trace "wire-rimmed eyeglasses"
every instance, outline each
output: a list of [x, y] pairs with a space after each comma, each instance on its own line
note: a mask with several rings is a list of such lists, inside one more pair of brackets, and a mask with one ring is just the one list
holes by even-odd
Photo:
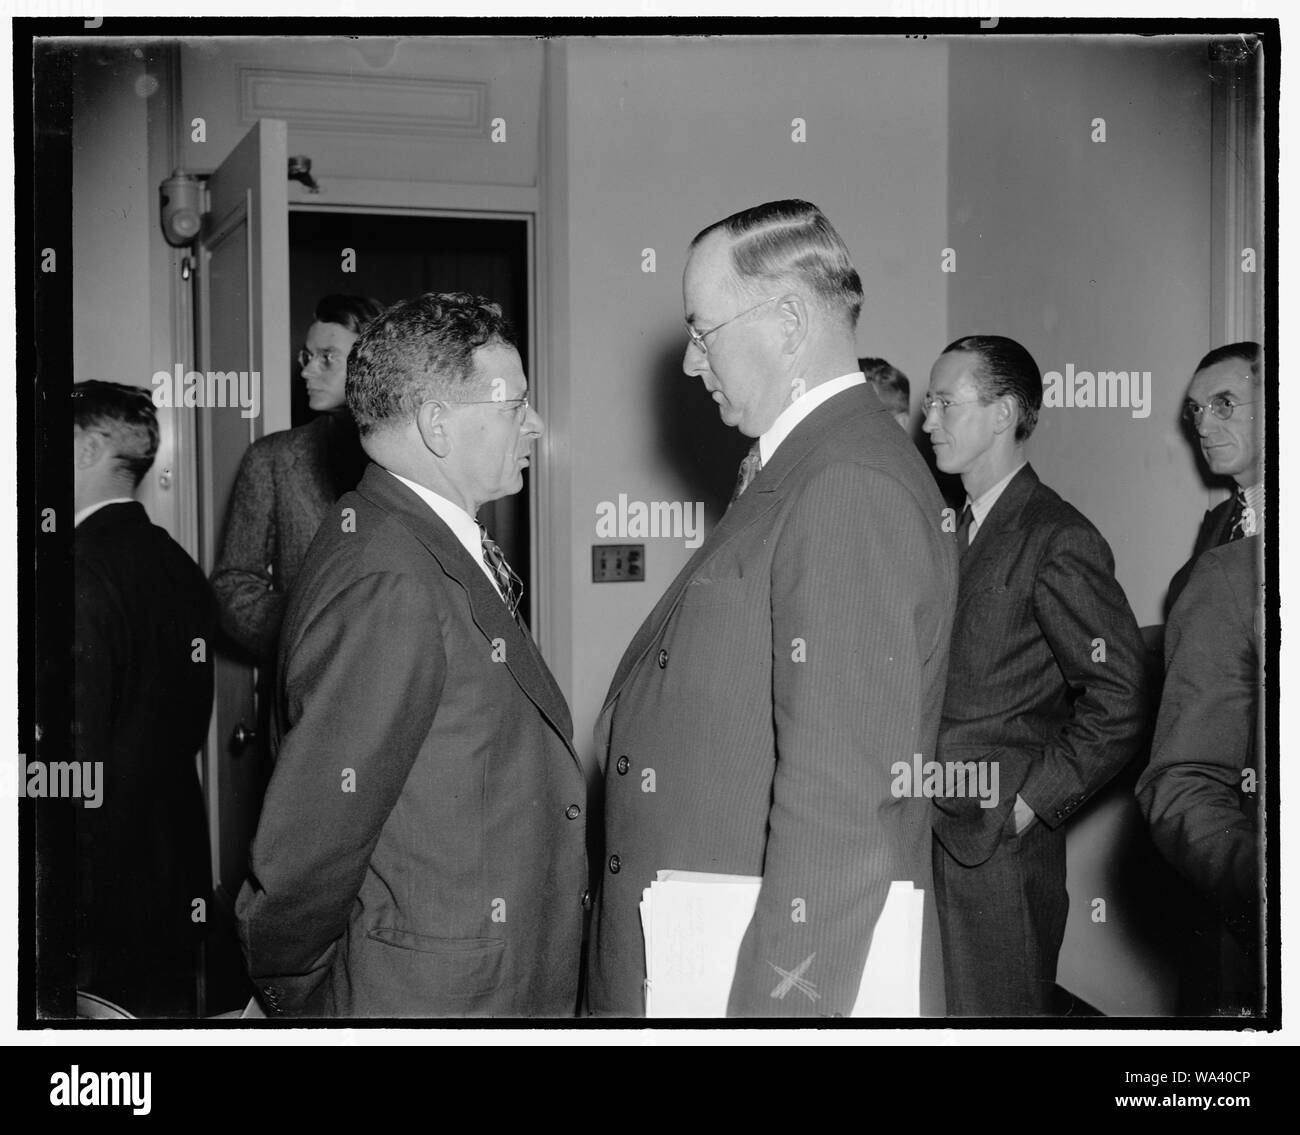
[[699, 331], [693, 327], [689, 320], [684, 323], [691, 343], [698, 348], [707, 356], [709, 348], [707, 341], [707, 337], [714, 334], [724, 327], [738, 319], [779, 298], [778, 296], [772, 296], [703, 331]]
[[949, 409], [955, 406], [972, 404], [980, 401], [979, 399], [959, 400], [937, 397], [927, 393], [922, 400], [923, 415], [927, 417], [937, 407], [939, 411], [939, 417], [943, 418]]
[[525, 416], [530, 408], [530, 403], [527, 395], [519, 398], [507, 399], [466, 400], [443, 398], [434, 399], [433, 401], [459, 405], [491, 405], [503, 408], [509, 408], [512, 413], [518, 414], [521, 409]]
[[1206, 410], [1219, 420], [1229, 420], [1237, 407], [1253, 405], [1254, 401], [1234, 401], [1229, 394], [1220, 393], [1212, 396], [1207, 403], [1202, 404], [1188, 398], [1183, 404], [1182, 418], [1192, 426], [1198, 426]]

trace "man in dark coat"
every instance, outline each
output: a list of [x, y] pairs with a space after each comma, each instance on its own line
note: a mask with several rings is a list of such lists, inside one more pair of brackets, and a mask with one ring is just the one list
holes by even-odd
[[98, 783], [98, 800], [84, 792], [77, 814], [77, 927], [78, 988], [104, 997], [136, 1016], [194, 1015], [199, 940], [208, 921], [211, 875], [204, 805], [195, 760], [207, 731], [214, 690], [210, 647], [216, 624], [215, 602], [202, 571], [163, 529], [153, 524], [133, 494], [155, 457], [159, 439], [155, 408], [147, 390], [92, 380], [74, 386], [75, 624], [74, 677], [74, 752], [84, 786]]
[[362, 332], [348, 360], [348, 400], [372, 462], [355, 492], [344, 494], [319, 528], [289, 602], [281, 635], [273, 739], [275, 764], [237, 907], [245, 956], [261, 1005], [269, 1015], [347, 1017], [572, 1016], [576, 1010], [586, 887], [585, 780], [572, 744], [569, 708], [517, 611], [521, 583], [475, 518], [481, 504], [517, 492], [543, 422], [528, 402], [527, 380], [500, 309], [479, 296], [427, 294], [395, 305]]
[[1110, 548], [1089, 520], [1040, 481], [1023, 452], [1041, 405], [1043, 381], [1027, 349], [1004, 336], [974, 335], [951, 343], [932, 368], [924, 421], [939, 470], [960, 476], [968, 498], [957, 527], [961, 579], [939, 746], [941, 763], [976, 767], [984, 784], [998, 787], [992, 798], [936, 796], [934, 858], [949, 1006], [952, 1015], [1009, 1016], [1050, 1014], [1067, 913], [1065, 822], [1136, 754], [1143, 740], [1146, 715], [1144, 648], [1132, 611], [1116, 579]]

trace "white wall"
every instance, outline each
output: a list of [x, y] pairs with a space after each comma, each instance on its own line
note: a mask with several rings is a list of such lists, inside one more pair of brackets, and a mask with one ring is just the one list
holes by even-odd
[[[1189, 555], [1202, 512], [1211, 502], [1177, 418], [1195, 362], [1210, 348], [1210, 104], [1206, 48], [1186, 41], [1079, 38], [1066, 41], [954, 40], [951, 58], [950, 210], [957, 271], [949, 277], [950, 337], [982, 331], [1007, 334], [1027, 345], [1042, 370], [1150, 370], [1154, 396], [1149, 418], [1134, 418], [1129, 409], [1059, 408], [1044, 410], [1028, 451], [1040, 476], [1093, 521], [1112, 545], [1117, 573], [1141, 626], [1160, 623], [1167, 581]], [[1090, 141], [1096, 118], [1105, 119], [1106, 142]]]
[[[552, 295], [553, 388], [562, 385], [567, 417], [553, 416], [552, 462], [566, 463], [559, 539], [567, 543], [572, 585], [557, 606], [559, 630], [571, 634], [552, 659], [573, 705], [578, 748], [590, 758], [592, 726], [616, 664], [636, 628], [690, 554], [682, 540], [649, 539], [645, 583], [592, 584], [589, 573], [597, 504], [625, 493], [633, 500], [708, 500], [710, 525], [720, 515], [748, 440], [721, 426], [699, 382], [680, 371], [685, 341], [680, 282], [687, 244], [699, 229], [741, 208], [789, 196], [818, 203], [844, 237], [863, 279], [867, 298], [859, 336], [862, 352], [883, 355], [905, 367], [931, 356], [947, 332], [946, 283], [938, 271], [937, 248], [946, 229], [947, 92], [946, 49], [936, 44], [831, 40], [587, 40], [552, 46], [561, 81], [551, 87], [552, 199]], [[806, 120], [807, 143], [792, 143], [792, 118]], [[642, 272], [643, 249], [656, 251], [656, 272]]]
[[[150, 388], [152, 375], [187, 359], [174, 346], [183, 336], [183, 314], [178, 309], [172, 284], [180, 262], [162, 237], [158, 221], [158, 187], [172, 167], [170, 57], [165, 50], [121, 44], [79, 47], [75, 69], [73, 139], [73, 382], [96, 378]], [[169, 530], [193, 555], [195, 548], [183, 497], [193, 489], [176, 412], [159, 412], [160, 447], [154, 464], [136, 492], [153, 520]]]

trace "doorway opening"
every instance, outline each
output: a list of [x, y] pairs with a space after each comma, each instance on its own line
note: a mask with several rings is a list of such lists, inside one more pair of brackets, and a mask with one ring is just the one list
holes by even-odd
[[[289, 229], [291, 343], [295, 352], [302, 341], [320, 297], [334, 292], [371, 296], [386, 306], [421, 293], [462, 291], [487, 297], [499, 304], [514, 328], [525, 374], [530, 375], [529, 276], [529, 227], [524, 218], [493, 218], [354, 211], [334, 212], [312, 209], [290, 210]], [[524, 487], [519, 493], [484, 505], [478, 516], [525, 584], [518, 612], [531, 626], [530, 591], [534, 568], [531, 558], [530, 504], [532, 489], [531, 468], [524, 470]], [[313, 417], [295, 363], [290, 417], [294, 426], [305, 424]]]

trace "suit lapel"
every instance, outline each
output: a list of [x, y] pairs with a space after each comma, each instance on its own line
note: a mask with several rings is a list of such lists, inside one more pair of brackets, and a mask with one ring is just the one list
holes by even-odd
[[740, 498], [731, 505], [717, 525], [672, 582], [648, 617], [644, 620], [625, 652], [606, 698], [606, 706], [613, 701], [642, 657], [656, 639], [701, 565], [738, 534], [764, 514], [778, 502], [777, 481], [771, 481], [764, 487], [759, 487], [765, 468], [758, 475]]
[[805, 418], [782, 443], [769, 464], [763, 466], [741, 497], [730, 506], [717, 525], [682, 569], [638, 630], [623, 656], [607, 694], [597, 726], [598, 738], [605, 727], [605, 715], [681, 600], [686, 589], [702, 565], [729, 542], [777, 505], [784, 496], [784, 484], [791, 473], [831, 434], [845, 426], [852, 416], [873, 409], [884, 412], [870, 384], [854, 387], [830, 398]]
[[514, 619], [483, 571], [475, 564], [460, 541], [424, 501], [380, 466], [371, 463], [356, 491], [368, 500], [393, 515], [426, 547], [446, 574], [462, 586], [467, 597], [471, 618], [492, 649], [504, 643], [504, 663], [520, 687], [560, 734], [576, 764], [582, 765], [571, 744], [572, 722], [568, 705], [526, 628]]
[[1204, 525], [1208, 530], [1203, 550], [1223, 545], [1228, 542], [1233, 518], [1235, 499], [1231, 496], [1214, 509], [1207, 511]]
[[1009, 482], [978, 529], [974, 541], [961, 551], [959, 564], [960, 578], [959, 607], [978, 590], [988, 573], [997, 563], [996, 551], [1004, 542], [1004, 535], [1020, 527], [1024, 508], [1040, 483], [1030, 464], [1026, 463]]

